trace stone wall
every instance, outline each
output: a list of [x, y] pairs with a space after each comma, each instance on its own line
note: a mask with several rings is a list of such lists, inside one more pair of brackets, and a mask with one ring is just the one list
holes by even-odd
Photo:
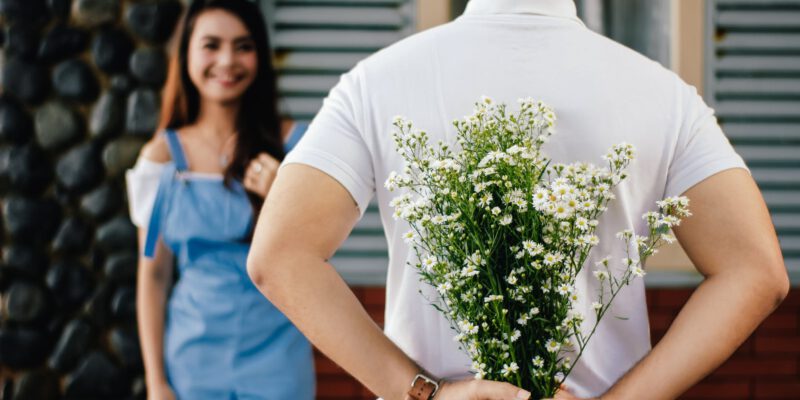
[[0, 203], [2, 210], [2, 259], [0, 275], [0, 399], [107, 398], [143, 398], [142, 366], [135, 324], [136, 231], [128, 218], [124, 186], [124, 171], [132, 165], [142, 144], [152, 135], [158, 119], [160, 90], [166, 76], [167, 58], [164, 47], [183, 8], [178, 0], [0, 0], [0, 35], [3, 44], [2, 93], [0, 97]]

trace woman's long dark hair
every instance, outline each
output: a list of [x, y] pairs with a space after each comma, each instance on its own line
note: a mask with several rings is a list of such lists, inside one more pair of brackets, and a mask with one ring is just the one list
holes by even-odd
[[[266, 152], [281, 162], [285, 155], [282, 143], [279, 117], [277, 109], [277, 95], [275, 71], [271, 61], [271, 52], [266, 29], [260, 10], [255, 4], [246, 0], [193, 0], [183, 18], [177, 36], [178, 42], [173, 45], [168, 78], [164, 89], [159, 127], [159, 131], [166, 129], [175, 129], [195, 122], [198, 116], [200, 103], [200, 96], [188, 73], [188, 47], [196, 19], [204, 11], [217, 9], [227, 11], [240, 19], [252, 37], [255, 44], [258, 61], [258, 71], [254, 80], [242, 95], [236, 123], [238, 134], [232, 161], [224, 173], [226, 185], [233, 179], [242, 179], [247, 165], [259, 152]], [[263, 201], [259, 196], [248, 193], [256, 217]]]

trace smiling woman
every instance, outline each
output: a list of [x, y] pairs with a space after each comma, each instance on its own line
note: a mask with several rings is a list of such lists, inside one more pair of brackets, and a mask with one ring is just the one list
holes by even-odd
[[[136, 166], [127, 175], [132, 220], [139, 228], [139, 242], [144, 256], [139, 260], [137, 295], [137, 317], [145, 368], [148, 399], [311, 399], [315, 391], [311, 347], [295, 326], [261, 295], [248, 278], [245, 265], [254, 219], [271, 185], [280, 160], [284, 157], [276, 108], [274, 74], [264, 24], [257, 6], [245, 0], [199, 0], [192, 3], [182, 24], [165, 91], [159, 131], [143, 149]], [[170, 293], [174, 259], [181, 276]]]
[[189, 75], [204, 100], [224, 103], [238, 100], [257, 75], [258, 65], [258, 58], [253, 38], [237, 18], [226, 11], [220, 9], [206, 11], [197, 22], [189, 44]]

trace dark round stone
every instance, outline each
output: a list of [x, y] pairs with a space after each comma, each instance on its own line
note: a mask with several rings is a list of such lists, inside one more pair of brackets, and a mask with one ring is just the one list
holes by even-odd
[[104, 171], [97, 144], [92, 142], [87, 142], [76, 147], [70, 150], [57, 162], [56, 169], [56, 176], [59, 184], [72, 193], [83, 193], [91, 189], [103, 179]]
[[136, 137], [121, 137], [109, 143], [104, 149], [102, 157], [108, 176], [120, 176], [124, 174], [127, 169], [133, 167], [144, 144], [144, 139]]
[[80, 263], [73, 261], [59, 261], [52, 266], [48, 272], [45, 279], [47, 285], [53, 293], [59, 307], [66, 310], [71, 310], [80, 305], [90, 295], [93, 284], [90, 271]]
[[43, 321], [47, 316], [49, 310], [48, 294], [44, 288], [30, 281], [17, 280], [11, 284], [5, 296], [5, 307], [7, 319], [11, 321], [29, 324]]
[[49, 367], [59, 372], [64, 373], [72, 369], [77, 363], [82, 355], [86, 353], [91, 347], [95, 333], [91, 325], [86, 321], [82, 319], [76, 319], [69, 322], [64, 329], [60, 337], [48, 362]]
[[59, 376], [52, 371], [45, 369], [36, 369], [38, 370], [27, 371], [20, 376], [15, 387], [13, 398], [15, 400], [54, 400], [58, 399], [60, 394], [59, 383]]
[[98, 68], [108, 73], [126, 72], [128, 66], [130, 55], [133, 52], [134, 44], [130, 37], [122, 30], [114, 28], [110, 28], [102, 31], [96, 36], [92, 44], [92, 53], [94, 61]]
[[[0, 292], [5, 292], [7, 289], [15, 279], [15, 275], [14, 271], [2, 264], [0, 264]], [[5, 320], [4, 313], [2, 307], [0, 307], [0, 320]]]
[[119, 12], [121, 2], [118, 0], [74, 0], [75, 3], [72, 9], [72, 15], [77, 23], [85, 26], [92, 27], [113, 23], [117, 19]]
[[103, 220], [107, 218], [119, 209], [123, 203], [123, 198], [120, 190], [114, 184], [107, 182], [85, 195], [81, 200], [80, 205], [81, 211], [90, 216], [96, 220]]
[[77, 140], [81, 138], [83, 129], [81, 118], [76, 111], [71, 108], [64, 103], [59, 101], [50, 101], [38, 108], [34, 116], [36, 137], [39, 144], [46, 149], [57, 149]]
[[6, 268], [10, 268], [24, 275], [34, 279], [43, 276], [48, 266], [49, 260], [46, 252], [39, 246], [26, 243], [13, 243], [6, 246], [3, 250], [3, 261]]
[[52, 243], [53, 249], [59, 252], [75, 254], [80, 253], [87, 249], [91, 242], [92, 234], [91, 227], [78, 217], [68, 217], [61, 225]]
[[47, 356], [51, 346], [46, 334], [42, 332], [28, 328], [20, 328], [2, 327], [0, 330], [0, 365], [5, 365], [13, 369], [21, 369], [34, 367], [42, 363]]
[[35, 144], [31, 143], [26, 145], [13, 147], [8, 155], [8, 163], [6, 167], [6, 174], [10, 187], [14, 190], [23, 193], [34, 195], [41, 193], [48, 186], [53, 177], [51, 163], [42, 150], [38, 148]]
[[111, 302], [111, 312], [113, 316], [119, 320], [128, 321], [133, 321], [136, 317], [136, 294], [135, 289], [131, 286], [122, 286], [115, 292]]
[[28, 24], [24, 23], [18, 23], [10, 25], [7, 31], [6, 46], [7, 55], [12, 56], [17, 56], [27, 61], [33, 62], [36, 58], [37, 52], [37, 48], [39, 44], [39, 33], [35, 28]]
[[13, 394], [14, 385], [14, 381], [9, 377], [4, 379], [0, 387], [0, 395], [2, 399], [10, 398]]
[[110, 80], [110, 87], [112, 91], [118, 94], [123, 95], [127, 95], [134, 87], [134, 82], [132, 78], [127, 75], [123, 74], [117, 74], [112, 76]]
[[52, 198], [38, 199], [33, 199], [17, 196], [7, 196], [3, 205], [3, 216], [6, 227], [12, 238], [16, 241], [27, 243], [35, 242], [40, 243], [50, 241], [59, 225], [61, 217], [61, 209], [56, 201]]
[[19, 103], [9, 96], [2, 96], [0, 99], [0, 140], [7, 142], [19, 144], [26, 142], [32, 137], [33, 131], [33, 123], [31, 117], [23, 107]]
[[151, 136], [157, 127], [160, 111], [160, 99], [158, 93], [151, 89], [136, 89], [128, 97], [126, 121], [126, 129], [129, 134]]
[[121, 215], [113, 218], [98, 228], [96, 232], [95, 239], [98, 245], [109, 253], [126, 250], [131, 250], [135, 251], [137, 247], [137, 232], [135, 227], [126, 216]]
[[93, 101], [98, 97], [100, 87], [97, 79], [94, 75], [92, 70], [84, 61], [77, 59], [73, 59], [62, 62], [55, 66], [53, 73], [53, 86], [58, 94], [64, 99], [84, 103]]
[[12, 147], [0, 147], [0, 193], [4, 193], [8, 191], [9, 186], [8, 177], [8, 172], [10, 165], [10, 161], [12, 153]]
[[136, 50], [131, 57], [130, 62], [130, 70], [132, 74], [138, 81], [142, 83], [159, 87], [163, 84], [166, 77], [167, 65], [167, 59], [161, 48], [150, 48], [144, 47]]
[[124, 131], [125, 114], [125, 97], [112, 91], [104, 93], [94, 107], [92, 111], [89, 125], [91, 135], [95, 137], [108, 138], [116, 136], [120, 134]]
[[18, 22], [39, 22], [44, 19], [46, 19], [47, 11], [44, 0], [0, 0], [0, 13], [10, 20]]
[[101, 281], [87, 302], [84, 311], [94, 325], [100, 327], [105, 327], [109, 325], [111, 319], [109, 303], [113, 294], [113, 287], [111, 283], [107, 281]]
[[112, 362], [107, 355], [99, 351], [93, 351], [82, 359], [75, 371], [66, 378], [66, 386], [65, 395], [66, 399], [77, 399], [122, 398], [127, 395], [130, 390], [119, 367]]
[[132, 384], [132, 395], [131, 400], [146, 400], [146, 385], [145, 380], [143, 376], [139, 375], [139, 376], [135, 377]]
[[49, 8], [52, 15], [64, 21], [68, 20], [70, 14], [72, 2], [71, 0], [47, 0], [47, 4]]
[[137, 332], [135, 326], [130, 325], [126, 325], [112, 330], [110, 334], [110, 345], [112, 352], [120, 362], [123, 367], [129, 371], [138, 371], [142, 366], [141, 352]]
[[85, 49], [88, 43], [89, 36], [86, 31], [76, 28], [63, 25], [55, 25], [46, 35], [39, 48], [38, 55], [39, 59], [44, 62], [49, 63], [60, 61], [79, 53]]
[[47, 95], [50, 89], [50, 83], [47, 69], [41, 66], [23, 60], [17, 57], [14, 57], [7, 60], [6, 64], [3, 70], [3, 77], [2, 81], [7, 91], [25, 102], [35, 104], [43, 100]]
[[156, 1], [138, 2], [131, 5], [127, 10], [126, 19], [129, 28], [139, 37], [147, 41], [155, 43], [161, 43], [170, 38], [175, 27], [182, 8], [181, 4], [178, 1], [170, 0], [164, 1]]
[[136, 279], [137, 265], [138, 259], [136, 253], [130, 252], [119, 253], [109, 256], [104, 265], [104, 270], [106, 278], [114, 282], [127, 283], [134, 283]]

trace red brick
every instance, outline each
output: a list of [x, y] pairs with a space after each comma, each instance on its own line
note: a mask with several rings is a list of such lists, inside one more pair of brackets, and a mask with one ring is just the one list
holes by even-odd
[[315, 358], [315, 370], [318, 375], [327, 375], [346, 376], [350, 376], [342, 368], [328, 358], [321, 355]]
[[781, 309], [767, 317], [757, 329], [756, 332], [759, 336], [770, 336], [789, 333], [792, 334], [798, 332], [798, 314], [800, 310], [786, 310]]
[[754, 347], [755, 339], [751, 336], [737, 348], [731, 358], [742, 358], [748, 360], [752, 359], [752, 355], [754, 354]]
[[755, 340], [755, 351], [757, 355], [768, 354], [800, 354], [800, 336], [796, 336], [775, 337], [757, 337]]
[[355, 383], [350, 379], [334, 378], [329, 379], [322, 378], [317, 379], [317, 394], [316, 399], [353, 399], [358, 395], [359, 389]]
[[385, 299], [386, 293], [385, 288], [379, 287], [364, 287], [363, 290], [363, 300], [364, 304], [371, 306], [380, 306], [382, 309], [385, 305]]
[[672, 312], [674, 311], [658, 309], [649, 314], [650, 328], [653, 330], [667, 330], [676, 316], [677, 311]]
[[760, 399], [792, 399], [797, 400], [800, 396], [800, 378], [797, 378], [792, 381], [768, 381], [764, 382], [758, 381], [755, 384], [755, 398]]
[[663, 307], [667, 307], [678, 308], [682, 307], [693, 293], [694, 289], [659, 289], [655, 299], [657, 302], [654, 306]]
[[792, 308], [796, 310], [800, 308], [800, 287], [792, 287], [789, 293], [779, 307], [779, 309], [787, 308]]
[[786, 376], [796, 376], [798, 372], [796, 357], [788, 358], [780, 358], [764, 359], [756, 358], [734, 357], [723, 364], [714, 374], [717, 376], [729, 376], [748, 377], [765, 376], [769, 377]]
[[703, 382], [696, 385], [684, 394], [681, 398], [686, 400], [695, 399], [749, 399], [751, 395], [751, 385], [747, 382], [714, 382], [713, 383]]

